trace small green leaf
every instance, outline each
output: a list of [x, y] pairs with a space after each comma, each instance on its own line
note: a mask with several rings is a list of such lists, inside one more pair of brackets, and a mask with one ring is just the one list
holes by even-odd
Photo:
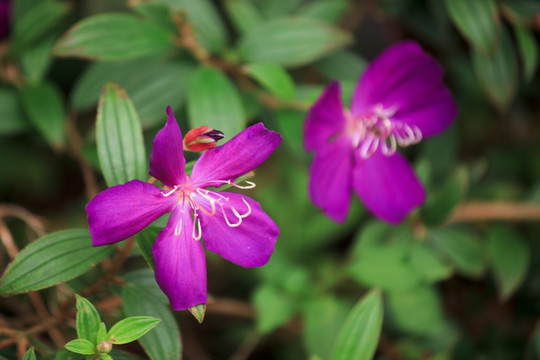
[[31, 347], [24, 355], [22, 358], [22, 360], [36, 360], [35, 352], [33, 347]]
[[82, 229], [70, 229], [49, 234], [35, 241], [24, 248], [7, 268], [0, 281], [0, 294], [9, 295], [34, 290], [39, 290], [75, 278], [90, 269], [111, 253], [112, 246], [92, 247], [89, 231]]
[[536, 71], [538, 65], [539, 51], [539, 47], [538, 43], [533, 32], [523, 27], [519, 26], [515, 26], [514, 29], [518, 46], [522, 61], [523, 65], [523, 76], [526, 81], [531, 81]]
[[258, 311], [258, 316], [256, 320], [257, 328], [264, 334], [269, 333], [289, 320], [296, 309], [296, 305], [294, 301], [282, 291], [271, 285], [266, 284], [257, 288], [253, 296], [253, 302]]
[[96, 353], [96, 349], [94, 343], [93, 345], [90, 341], [83, 339], [76, 339], [69, 342], [65, 345], [65, 348], [75, 353], [85, 355], [91, 355], [95, 353]]
[[221, 131], [225, 134], [225, 139], [230, 139], [244, 129], [246, 121], [241, 101], [236, 88], [230, 80], [222, 73], [218, 69], [210, 67], [201, 67], [196, 71], [191, 81], [188, 96], [188, 104], [189, 124], [193, 128], [205, 125]]
[[225, 8], [235, 27], [240, 33], [246, 33], [250, 31], [259, 25], [263, 20], [257, 9], [250, 0], [225, 0]]
[[321, 20], [332, 23], [338, 23], [348, 9], [349, 5], [346, 0], [316, 0], [305, 5], [298, 11], [298, 15], [304, 17], [308, 17]]
[[131, 14], [107, 13], [86, 18], [72, 27], [57, 43], [53, 51], [56, 56], [71, 56], [91, 59], [110, 60], [117, 60], [134, 58], [152, 54], [160, 54], [172, 48], [173, 37], [174, 33], [168, 28], [151, 21], [141, 20]]
[[110, 329], [107, 335], [107, 340], [111, 341], [114, 344], [123, 344], [131, 342], [138, 339], [156, 326], [160, 321], [162, 320], [151, 316], [135, 316], [127, 318], [121, 320]]
[[318, 20], [307, 18], [279, 18], [261, 24], [242, 37], [239, 44], [239, 51], [241, 56], [246, 62], [257, 63], [273, 63], [287, 67], [296, 67], [310, 63], [348, 44], [350, 40], [349, 35], [341, 30]]
[[35, 127], [52, 146], [59, 147], [63, 145], [65, 137], [65, 131], [66, 115], [62, 98], [59, 90], [51, 84], [47, 83], [40, 84], [26, 87], [22, 90], [21, 98], [24, 108], [31, 122]]
[[453, 272], [453, 267], [444, 262], [436, 252], [423, 244], [418, 244], [416, 243], [411, 245], [410, 255], [409, 261], [412, 268], [422, 279], [429, 283], [435, 282], [449, 278]]
[[29, 128], [29, 124], [26, 118], [17, 93], [15, 90], [6, 88], [0, 88], [0, 120], [0, 135], [7, 135], [19, 133]]
[[379, 290], [371, 290], [368, 294], [364, 296], [352, 310], [341, 330], [333, 353], [332, 360], [366, 359], [371, 359], [375, 352], [378, 343], [383, 321], [383, 310], [381, 294]]
[[97, 340], [96, 336], [100, 327], [101, 319], [99, 314], [96, 309], [91, 302], [84, 298], [76, 294], [76, 305], [77, 309], [76, 322], [77, 335], [79, 339], [84, 339], [89, 341], [96, 346]]
[[104, 176], [108, 186], [121, 184], [134, 179], [145, 180], [147, 176], [147, 164], [141, 126], [136, 112], [130, 99], [123, 89], [113, 83], [109, 83], [104, 86], [98, 108], [96, 131], [96, 139], [100, 164]]
[[31, 84], [35, 85], [41, 82], [52, 61], [51, 52], [53, 46], [56, 40], [56, 36], [49, 36], [23, 52], [20, 58], [21, 62], [21, 66], [26, 76], [27, 81]]
[[498, 46], [501, 32], [500, 20], [497, 8], [497, 4], [495, 0], [477, 0], [473, 1], [467, 0], [445, 0], [445, 3], [452, 20], [463, 35], [477, 51], [486, 55], [493, 54]]
[[107, 335], [107, 331], [106, 326], [104, 322], [101, 322], [99, 325], [98, 330], [96, 336], [96, 343], [98, 343], [106, 340]]
[[[162, 319], [162, 322], [158, 324], [152, 331], [143, 336], [139, 340], [151, 360], [176, 360], [181, 358], [181, 351], [182, 347], [180, 334], [177, 323], [169, 307], [162, 302], [161, 299], [156, 299], [152, 294], [138, 284], [130, 284], [122, 289], [123, 310], [127, 316], [140, 316], [138, 315], [153, 316]], [[152, 272], [146, 271], [149, 273], [153, 276]]]
[[255, 63], [246, 65], [246, 70], [248, 74], [262, 85], [267, 90], [273, 95], [282, 100], [292, 100], [295, 96], [295, 84], [291, 77], [287, 72], [287, 71], [278, 65], [267, 63]]
[[463, 229], [453, 228], [446, 228], [431, 232], [428, 238], [442, 255], [447, 257], [460, 273], [474, 277], [479, 277], [485, 271], [485, 263], [483, 247], [479, 241], [471, 232]]
[[506, 227], [497, 227], [490, 230], [488, 238], [488, 249], [491, 260], [492, 268], [498, 285], [501, 298], [506, 299], [516, 290], [523, 281], [526, 274], [529, 262], [529, 251], [527, 243], [515, 232]]
[[203, 323], [206, 311], [206, 304], [198, 304], [187, 309], [195, 318], [201, 325]]

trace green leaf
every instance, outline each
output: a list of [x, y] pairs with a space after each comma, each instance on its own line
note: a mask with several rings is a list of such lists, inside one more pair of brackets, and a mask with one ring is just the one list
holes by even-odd
[[341, 330], [333, 353], [332, 360], [366, 359], [371, 359], [375, 352], [378, 343], [383, 321], [383, 310], [381, 294], [379, 290], [371, 290], [368, 294], [364, 296], [352, 310]]
[[424, 281], [430, 283], [435, 282], [449, 278], [453, 272], [453, 267], [444, 262], [436, 252], [423, 244], [416, 243], [411, 245], [410, 256], [409, 261], [412, 268]]
[[71, 56], [91, 59], [110, 60], [117, 60], [134, 58], [152, 54], [160, 54], [172, 48], [172, 41], [174, 33], [168, 28], [147, 20], [141, 20], [131, 14], [110, 13], [93, 16], [85, 19], [73, 26], [57, 43], [53, 51], [56, 56]]
[[296, 10], [301, 4], [303, 0], [274, 0], [270, 1], [264, 0], [250, 0], [256, 3], [261, 13], [264, 17], [269, 19], [274, 18], [285, 16]]
[[502, 10], [506, 17], [510, 19], [513, 23], [526, 26], [534, 26], [536, 20], [540, 11], [540, 3], [536, 0], [505, 0], [501, 2]]
[[440, 253], [449, 259], [460, 273], [473, 277], [478, 277], [482, 275], [485, 269], [485, 265], [483, 247], [470, 231], [456, 228], [444, 228], [430, 233], [428, 237]]
[[96, 346], [97, 343], [97, 334], [101, 323], [101, 319], [99, 314], [96, 309], [91, 302], [84, 298], [76, 294], [75, 293], [76, 301], [77, 312], [76, 319], [76, 323], [77, 335], [79, 339], [84, 339], [89, 341]]
[[321, 20], [332, 23], [338, 23], [345, 13], [349, 7], [348, 1], [344, 0], [317, 0], [303, 6], [298, 12], [297, 14], [303, 17], [308, 17]]
[[68, 11], [70, 5], [64, 2], [51, 0], [36, 1], [32, 0], [19, 0], [14, 3], [13, 42], [13, 51], [18, 53], [22, 50], [38, 40], [56, 25]]
[[304, 121], [306, 116], [305, 112], [293, 110], [275, 110], [276, 119], [279, 129], [280, 134], [282, 135], [286, 144], [293, 153], [299, 157], [305, 159], [307, 158], [305, 150], [303, 146], [303, 137]]
[[144, 258], [151, 269], [154, 270], [155, 266], [153, 257], [152, 248], [153, 245], [156, 240], [159, 233], [162, 229], [155, 227], [149, 227], [144, 230], [138, 233], [135, 238], [138, 246]]
[[265, 284], [257, 288], [253, 296], [253, 302], [258, 311], [258, 316], [256, 320], [257, 328], [264, 334], [269, 333], [289, 320], [292, 316], [297, 306], [293, 300], [282, 291], [273, 286], [268, 284]]
[[0, 88], [0, 120], [0, 135], [9, 135], [18, 133], [28, 129], [29, 125], [24, 113], [18, 97], [18, 94], [15, 90], [6, 88]]
[[537, 41], [533, 32], [523, 27], [519, 26], [515, 26], [514, 29], [518, 47], [523, 65], [523, 76], [526, 81], [531, 81], [536, 71], [538, 65], [539, 51], [538, 41]]
[[94, 344], [93, 345], [90, 341], [83, 339], [76, 339], [69, 342], [65, 345], [65, 348], [75, 353], [85, 355], [91, 355], [97, 352], [97, 351]]
[[337, 79], [342, 81], [349, 80], [357, 82], [367, 66], [367, 61], [350, 51], [346, 50], [339, 50], [323, 58], [315, 63], [316, 68], [329, 80]]
[[112, 246], [92, 247], [90, 233], [84, 229], [70, 229], [49, 234], [35, 241], [24, 248], [7, 268], [0, 281], [0, 294], [8, 295], [35, 290], [39, 290], [75, 278], [90, 269], [111, 253]]
[[295, 84], [288, 72], [279, 65], [267, 63], [255, 63], [246, 65], [245, 69], [248, 74], [257, 81], [268, 91], [279, 99], [284, 100], [292, 100], [295, 96]]
[[49, 36], [23, 52], [20, 58], [22, 68], [26, 76], [26, 79], [32, 86], [41, 82], [52, 61], [51, 52], [53, 46], [56, 40], [56, 36]]
[[22, 358], [22, 360], [36, 360], [35, 352], [33, 347], [31, 347], [24, 355]]
[[351, 306], [343, 301], [332, 297], [322, 297], [309, 302], [303, 312], [304, 314], [304, 341], [309, 354], [318, 356], [322, 359], [330, 359], [335, 344], [341, 327], [345, 321], [350, 310]]
[[225, 0], [225, 8], [228, 14], [231, 19], [233, 24], [237, 31], [241, 33], [246, 33], [250, 31], [259, 25], [263, 20], [257, 9], [250, 0]]
[[526, 274], [529, 263], [529, 249], [527, 243], [514, 231], [506, 227], [497, 227], [491, 229], [488, 236], [488, 250], [491, 261], [492, 269], [497, 282], [501, 298], [505, 299], [515, 292], [524, 279]]
[[245, 125], [245, 117], [240, 98], [235, 87], [227, 77], [216, 68], [208, 67], [200, 67], [193, 76], [190, 86], [188, 96], [188, 105], [189, 123], [192, 129], [204, 125], [222, 131], [225, 135], [225, 139], [230, 139], [244, 129]]
[[347, 45], [350, 40], [349, 35], [341, 30], [318, 20], [307, 18], [281, 18], [262, 23], [241, 38], [239, 45], [239, 51], [242, 58], [247, 62], [258, 63], [273, 63], [287, 67], [295, 67], [307, 64], [319, 59], [332, 52]]
[[478, 52], [486, 55], [493, 54], [498, 47], [501, 31], [500, 19], [497, 8], [497, 4], [495, 0], [477, 0], [473, 1], [467, 0], [445, 0], [445, 3], [452, 20], [463, 35]]
[[146, 294], [151, 297], [156, 301], [160, 302], [164, 304], [168, 304], [169, 302], [167, 297], [159, 287], [155, 279], [155, 275], [153, 271], [147, 268], [136, 270], [123, 275], [122, 277], [125, 282], [129, 285]]
[[153, 296], [137, 285], [130, 284], [122, 289], [122, 296], [124, 312], [128, 316], [140, 316], [138, 315], [153, 316], [162, 319], [162, 322], [157, 325], [154, 330], [141, 337], [139, 341], [148, 355], [153, 360], [175, 360], [181, 358], [181, 351], [182, 347], [180, 334], [177, 323], [173, 315], [168, 306], [161, 302], [156, 300]]
[[65, 131], [66, 115], [62, 98], [59, 90], [51, 84], [47, 83], [43, 83], [37, 85], [25, 87], [22, 91], [21, 98], [24, 108], [31, 122], [34, 126], [51, 145], [55, 147], [62, 147], [65, 137]]
[[394, 323], [402, 330], [410, 334], [431, 337], [435, 337], [440, 336], [448, 330], [448, 328], [438, 295], [433, 287], [423, 286], [410, 291], [389, 293], [387, 300], [388, 310]]
[[106, 326], [104, 322], [101, 322], [99, 325], [98, 330], [96, 334], [96, 343], [98, 343], [106, 340], [107, 336], [107, 331]]
[[146, 180], [147, 174], [147, 163], [141, 127], [138, 116], [130, 99], [123, 89], [113, 83], [107, 83], [103, 89], [98, 108], [96, 131], [96, 139], [99, 159], [102, 171], [108, 186], [121, 184], [133, 179]]
[[201, 324], [203, 323], [206, 312], [206, 305], [205, 303], [203, 304], [199, 304], [191, 307], [187, 309], [197, 321]]
[[507, 31], [504, 31], [500, 44], [493, 56], [487, 57], [479, 53], [473, 51], [472, 56], [473, 66], [478, 79], [490, 101], [501, 110], [505, 110], [512, 101], [516, 94], [518, 82], [518, 64], [516, 55], [511, 38]]
[[156, 326], [162, 320], [151, 316], [133, 316], [121, 320], [110, 329], [106, 338], [114, 344], [123, 344], [131, 342], [138, 339]]

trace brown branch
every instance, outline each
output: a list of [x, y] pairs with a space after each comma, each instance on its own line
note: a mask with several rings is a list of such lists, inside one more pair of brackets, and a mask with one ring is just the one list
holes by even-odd
[[458, 206], [448, 221], [447, 224], [470, 222], [493, 221], [540, 221], [540, 204], [513, 202], [469, 202]]
[[39, 237], [46, 235], [44, 220], [37, 216], [33, 214], [24, 208], [16, 205], [10, 204], [0, 204], [0, 218], [11, 217], [15, 217], [20, 219], [30, 226]]

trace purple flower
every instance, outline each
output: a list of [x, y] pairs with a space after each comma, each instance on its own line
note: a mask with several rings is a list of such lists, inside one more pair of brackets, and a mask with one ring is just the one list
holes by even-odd
[[253, 169], [265, 161], [281, 142], [281, 136], [277, 133], [266, 129], [261, 123], [251, 126], [223, 145], [206, 151], [195, 163], [191, 177], [186, 175], [181, 132], [172, 110], [167, 107], [168, 119], [166, 125], [155, 137], [150, 161], [150, 174], [163, 184], [163, 189], [135, 179], [124, 184], [113, 186], [97, 195], [86, 207], [93, 246], [113, 244], [135, 234], [164, 214], [172, 211], [168, 224], [160, 233], [152, 249], [155, 262], [155, 275], [158, 284], [169, 298], [173, 309], [178, 310], [206, 303], [207, 299], [205, 254], [200, 240], [204, 238], [205, 247], [232, 262], [245, 267], [261, 266], [267, 263], [274, 249], [274, 245], [279, 234], [279, 229], [269, 216], [265, 214], [258, 203], [245, 195], [229, 192], [218, 192], [207, 188], [228, 184], [241, 188], [253, 188], [254, 184], [246, 181], [247, 187], [234, 184], [235, 179]]
[[443, 84], [443, 68], [415, 42], [406, 41], [389, 48], [366, 69], [354, 92], [350, 111], [343, 108], [340, 83], [332, 82], [309, 111], [305, 126], [305, 146], [308, 151], [316, 151], [311, 169], [309, 189], [312, 201], [335, 221], [342, 222], [346, 219], [353, 188], [369, 210], [382, 220], [395, 224], [399, 223], [413, 210], [425, 201], [426, 195], [424, 188], [404, 156], [396, 151], [398, 146], [405, 147], [437, 134], [448, 128], [456, 117], [457, 109], [448, 88]]
[[0, 0], [0, 39], [2, 39], [6, 38], [9, 33], [10, 27], [11, 15], [11, 11], [12, 7], [11, 0]]

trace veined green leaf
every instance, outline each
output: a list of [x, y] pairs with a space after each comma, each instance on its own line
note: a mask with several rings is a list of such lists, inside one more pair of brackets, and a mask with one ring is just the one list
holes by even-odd
[[96, 137], [99, 159], [102, 171], [108, 186], [121, 184], [134, 179], [145, 180], [147, 173], [146, 157], [141, 127], [138, 116], [130, 99], [123, 89], [113, 83], [107, 83], [104, 88], [100, 99], [97, 116]]
[[515, 232], [506, 227], [495, 227], [490, 230], [488, 238], [488, 249], [492, 268], [498, 285], [501, 298], [506, 299], [517, 289], [524, 279], [526, 274], [529, 262], [529, 251], [527, 243]]
[[292, 100], [295, 96], [295, 83], [285, 69], [278, 65], [269, 63], [254, 63], [252, 64], [248, 64], [245, 68], [248, 74], [261, 84], [261, 85], [273, 95], [282, 100]]
[[348, 2], [345, 0], [317, 0], [303, 6], [298, 12], [298, 16], [299, 15], [303, 17], [308, 17], [321, 20], [332, 23], [337, 23], [342, 17], [349, 6]]
[[189, 124], [193, 128], [205, 125], [221, 131], [225, 134], [225, 140], [230, 139], [244, 129], [246, 121], [241, 101], [236, 88], [230, 80], [222, 73], [218, 69], [210, 67], [201, 67], [194, 74], [190, 84], [188, 96], [188, 104]]
[[316, 60], [346, 45], [350, 39], [348, 34], [337, 28], [315, 19], [305, 18], [279, 18], [261, 24], [242, 37], [239, 44], [239, 51], [242, 58], [247, 62], [258, 63], [258, 62], [273, 63], [287, 67], [301, 66]]
[[96, 309], [91, 302], [84, 298], [76, 294], [76, 308], [77, 306], [76, 324], [77, 334], [79, 339], [85, 339], [89, 341], [96, 346], [97, 343], [97, 334], [101, 323], [101, 319], [99, 314]]
[[533, 32], [523, 27], [516, 25], [514, 28], [515, 33], [518, 47], [521, 55], [521, 59], [523, 64], [523, 76], [526, 81], [531, 81], [536, 71], [538, 65], [539, 51], [539, 46], [537, 41]]
[[477, 0], [473, 1], [467, 0], [445, 0], [446, 5], [452, 20], [463, 35], [477, 51], [485, 55], [493, 54], [498, 46], [501, 33], [501, 27], [496, 0]]
[[138, 339], [156, 326], [160, 321], [162, 320], [151, 316], [133, 316], [121, 320], [110, 329], [107, 335], [107, 340], [114, 344], [123, 344], [131, 342]]
[[0, 280], [0, 294], [9, 295], [34, 290], [42, 289], [77, 277], [94, 266], [111, 253], [112, 246], [92, 247], [90, 235], [87, 229], [70, 229], [49, 234], [28, 245], [19, 253], [8, 267]]
[[242, 33], [245, 33], [250, 31], [256, 27], [263, 21], [261, 16], [257, 9], [254, 5], [251, 0], [225, 0], [225, 8], [233, 23], [233, 24], [238, 31]]
[[43, 83], [37, 85], [25, 87], [22, 91], [21, 97], [24, 108], [31, 122], [35, 127], [50, 144], [55, 147], [62, 147], [65, 137], [65, 131], [66, 115], [62, 98], [58, 89], [50, 83]]
[[58, 56], [69, 56], [105, 60], [117, 60], [133, 58], [153, 54], [160, 54], [172, 48], [172, 41], [174, 33], [168, 28], [151, 21], [141, 20], [131, 14], [109, 13], [93, 16], [85, 19], [73, 26], [56, 44], [53, 53]]
[[91, 355], [97, 352], [95, 345], [90, 342], [90, 341], [83, 339], [76, 339], [69, 342], [65, 345], [65, 348], [69, 350], [78, 354], [87, 355]]
[[162, 322], [158, 324], [154, 329], [143, 336], [139, 340], [151, 360], [176, 360], [181, 358], [181, 348], [182, 350], [181, 338], [177, 323], [170, 309], [163, 302], [157, 301], [151, 294], [135, 285], [130, 285], [123, 287], [122, 292], [123, 307], [124, 311], [127, 316], [141, 316], [139, 315], [151, 316], [162, 319]]
[[23, 360], [36, 360], [35, 352], [33, 347], [31, 347], [24, 355], [22, 359]]
[[375, 352], [378, 343], [383, 321], [383, 310], [381, 294], [379, 290], [372, 290], [361, 299], [348, 316], [346, 321], [341, 330], [333, 353], [332, 360], [371, 359]]

